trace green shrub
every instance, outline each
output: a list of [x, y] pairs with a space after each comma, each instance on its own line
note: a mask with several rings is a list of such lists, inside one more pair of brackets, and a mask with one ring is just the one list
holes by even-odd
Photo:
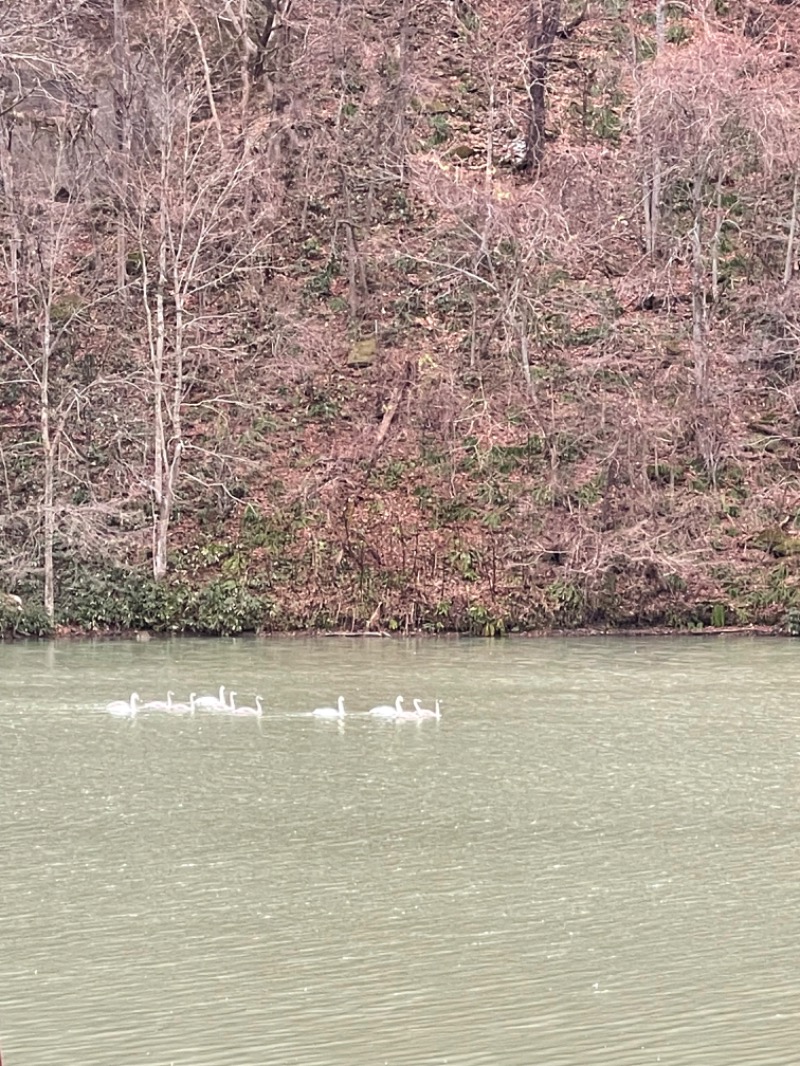
[[52, 627], [44, 611], [40, 606], [32, 604], [25, 604], [21, 610], [15, 607], [0, 604], [0, 639], [7, 639], [17, 637], [38, 637], [47, 636], [52, 633]]
[[89, 631], [113, 629], [141, 629], [159, 632], [182, 632], [209, 635], [225, 635], [258, 630], [272, 614], [272, 603], [258, 595], [240, 578], [228, 576], [197, 586], [184, 574], [158, 582], [138, 571], [113, 569], [99, 572], [75, 571], [68, 582], [62, 581], [57, 617], [61, 624], [78, 626]]

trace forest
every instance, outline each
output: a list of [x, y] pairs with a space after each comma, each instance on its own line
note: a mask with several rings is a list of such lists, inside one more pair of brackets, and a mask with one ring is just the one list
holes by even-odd
[[739, 626], [800, 635], [798, 419], [800, 335], [800, 3], [792, 0], [179, 0], [11, 0], [0, 12], [0, 635], [111, 632], [457, 632], [488, 636], [554, 630], [715, 630]]

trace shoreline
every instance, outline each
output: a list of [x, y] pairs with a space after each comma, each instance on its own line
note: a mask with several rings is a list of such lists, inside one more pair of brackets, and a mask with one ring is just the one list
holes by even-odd
[[551, 638], [571, 638], [582, 639], [602, 637], [613, 639], [704, 637], [751, 637], [785, 639], [797, 639], [781, 626], [753, 625], [748, 626], [675, 628], [661, 627], [620, 628], [600, 627], [560, 628], [511, 632], [490, 636], [476, 633], [450, 632], [431, 633], [424, 630], [394, 631], [292, 630], [210, 635], [185, 631], [168, 632], [136, 629], [99, 631], [80, 630], [69, 627], [57, 627], [53, 633], [41, 636], [7, 634], [0, 636], [0, 642], [91, 640], [95, 641], [134, 640], [144, 642], [152, 640], [180, 639], [213, 640], [217, 639], [282, 640], [324, 639], [401, 640], [415, 639], [456, 641], [461, 640], [495, 641], [514, 640], [539, 640]]

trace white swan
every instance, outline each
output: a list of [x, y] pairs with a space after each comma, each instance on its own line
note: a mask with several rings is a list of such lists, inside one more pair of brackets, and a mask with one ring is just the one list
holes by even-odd
[[189, 699], [189, 703], [177, 702], [172, 702], [169, 708], [167, 708], [168, 712], [174, 714], [195, 714], [196, 704], [195, 700], [197, 694], [191, 693]]
[[116, 716], [125, 716], [134, 717], [140, 708], [139, 700], [140, 698], [136, 692], [132, 693], [129, 701], [121, 701], [119, 700], [108, 703], [105, 709], [109, 713]]
[[238, 716], [254, 716], [259, 718], [263, 717], [262, 696], [256, 696], [255, 701], [256, 705], [255, 707], [245, 706], [234, 707], [231, 713]]
[[225, 696], [225, 686], [220, 684], [219, 697], [207, 695], [199, 697], [195, 701], [195, 705], [196, 709], [216, 711], [221, 711], [226, 709]]
[[401, 709], [393, 716], [396, 721], [413, 721], [420, 722], [422, 721], [422, 717], [417, 710], [407, 710]]
[[173, 705], [172, 700], [174, 693], [170, 690], [167, 694], [167, 701], [156, 700], [147, 702], [142, 705], [142, 709], [147, 710], [158, 710], [171, 711]]
[[396, 699], [395, 705], [379, 705], [374, 707], [367, 713], [371, 716], [378, 717], [393, 718], [403, 713], [403, 699], [402, 695], [398, 695]]
[[435, 702], [435, 710], [426, 709], [421, 706], [421, 702], [418, 698], [413, 700], [416, 715], [417, 714], [420, 719], [434, 719], [438, 720], [441, 718], [440, 703], [438, 699]]
[[344, 700], [343, 696], [338, 696], [338, 708], [328, 707], [321, 707], [317, 708], [311, 712], [312, 716], [329, 719], [340, 719], [345, 717]]

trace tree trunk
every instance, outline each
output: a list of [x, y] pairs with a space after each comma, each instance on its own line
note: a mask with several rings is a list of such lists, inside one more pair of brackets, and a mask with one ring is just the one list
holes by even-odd
[[644, 180], [644, 211], [645, 245], [648, 256], [654, 260], [658, 247], [658, 237], [660, 221], [661, 183], [661, 162], [658, 152], [654, 151], [652, 155], [652, 167], [650, 176]]
[[718, 175], [716, 184], [714, 232], [712, 237], [711, 252], [712, 261], [711, 266], [711, 299], [713, 306], [718, 303], [720, 295], [720, 248], [724, 218], [722, 203], [722, 181]]
[[158, 276], [155, 303], [155, 342], [152, 349], [153, 374], [154, 430], [154, 500], [155, 504], [153, 558], [153, 573], [157, 580], [165, 576], [167, 567], [166, 554], [166, 532], [164, 526], [164, 504], [168, 475], [168, 460], [164, 418], [165, 389], [164, 372], [164, 361], [166, 342], [165, 302], [166, 266], [166, 231], [162, 231], [160, 238]]
[[252, 79], [254, 83], [258, 83], [264, 76], [267, 53], [276, 24], [278, 12], [276, 5], [276, 0], [265, 0], [263, 7], [262, 17], [263, 21], [260, 28], [257, 39], [254, 43], [254, 51], [250, 63]]
[[656, 54], [660, 53], [664, 50], [666, 42], [666, 0], [656, 0], [655, 10], [656, 48]]
[[240, 121], [242, 133], [245, 132], [249, 118], [250, 104], [252, 89], [252, 64], [251, 60], [255, 47], [249, 32], [249, 5], [248, 0], [240, 0], [239, 5], [240, 51]]
[[527, 386], [530, 387], [532, 383], [530, 363], [528, 328], [528, 319], [526, 297], [523, 291], [520, 298], [520, 309], [518, 330], [520, 345], [520, 354], [523, 372]]
[[167, 147], [162, 139], [161, 186], [162, 195], [159, 217], [159, 246], [156, 278], [151, 282], [147, 249], [143, 244], [141, 250], [142, 272], [142, 292], [147, 326], [152, 375], [153, 421], [153, 477], [152, 488], [154, 512], [153, 517], [152, 562], [154, 577], [158, 580], [166, 574], [166, 547], [164, 527], [164, 502], [167, 489], [169, 464], [164, 417], [165, 411], [165, 364], [166, 342], [165, 290], [168, 282], [167, 251], [169, 216], [167, 209]]
[[[156, 501], [157, 509], [154, 526], [153, 569], [155, 578], [159, 580], [166, 575], [168, 567], [168, 549], [171, 520], [183, 452], [182, 423], [184, 338], [185, 322], [179, 263], [174, 261], [172, 273], [172, 286], [175, 303], [175, 319], [173, 341], [173, 373], [172, 392], [168, 411], [171, 434], [169, 442], [164, 439], [163, 407], [159, 429], [162, 439], [159, 489]], [[167, 400], [164, 377], [163, 354], [162, 349], [162, 405]], [[163, 326], [163, 316], [157, 319]]]
[[[10, 233], [8, 237], [10, 295], [14, 325], [18, 328], [21, 324], [20, 303], [20, 269], [22, 242], [22, 234], [18, 215], [16, 209], [7, 212]], [[0, 176], [2, 180], [5, 203], [15, 203], [17, 194], [14, 169], [11, 154], [12, 128], [3, 124], [0, 127]]]
[[125, 5], [126, 0], [113, 0], [113, 47], [114, 85], [113, 89], [116, 144], [118, 156], [117, 170], [118, 196], [123, 201], [117, 222], [116, 245], [116, 278], [119, 300], [126, 303], [127, 267], [127, 245], [125, 200], [128, 194], [131, 147], [131, 131], [129, 110], [130, 98], [130, 80], [129, 51]]
[[[662, 165], [660, 153], [657, 147], [651, 151], [651, 167], [650, 174], [646, 174], [643, 181], [643, 199], [645, 250], [651, 259], [656, 258], [661, 212]], [[663, 52], [666, 42], [665, 0], [656, 0], [655, 22], [656, 26], [656, 57]], [[638, 57], [636, 43], [634, 38], [634, 64], [638, 65]], [[641, 129], [638, 133], [641, 143]]]
[[172, 459], [165, 478], [162, 494], [157, 503], [157, 512], [155, 516], [153, 546], [153, 570], [154, 576], [158, 581], [166, 575], [168, 567], [168, 556], [169, 534], [176, 487], [179, 475], [183, 446], [181, 441], [176, 441], [173, 446]]
[[559, 27], [562, 0], [530, 0], [528, 14], [528, 86], [529, 108], [525, 155], [521, 169], [529, 172], [538, 168], [542, 161], [545, 145], [546, 101], [546, 82], [553, 44]]
[[[153, 401], [153, 504], [152, 565], [154, 578], [159, 581], [166, 575], [168, 567], [168, 549], [171, 520], [183, 449], [181, 416], [183, 397], [184, 342], [186, 325], [184, 304], [185, 284], [181, 274], [181, 265], [175, 253], [176, 236], [168, 207], [170, 142], [167, 128], [162, 130], [161, 155], [161, 204], [158, 221], [159, 231], [157, 274], [153, 293], [150, 283], [146, 249], [142, 247], [143, 289], [152, 371]], [[167, 322], [166, 311], [167, 295], [172, 299], [174, 318], [172, 326]]]
[[49, 378], [52, 337], [50, 310], [47, 305], [43, 311], [41, 370], [39, 381], [40, 403], [40, 423], [44, 469], [43, 474], [43, 559], [44, 581], [43, 605], [46, 615], [52, 624], [54, 617], [54, 571], [53, 548], [55, 524], [54, 509], [55, 452], [50, 423], [50, 383]]
[[692, 343], [694, 362], [696, 393], [698, 401], [702, 405], [708, 397], [709, 375], [706, 329], [706, 308], [705, 275], [702, 246], [703, 234], [703, 193], [705, 182], [705, 172], [702, 167], [695, 175], [692, 190], [693, 224], [691, 235], [692, 261], [691, 284], [692, 306]]
[[783, 286], [788, 286], [792, 279], [794, 272], [794, 264], [799, 202], [800, 198], [800, 172], [795, 172], [794, 176], [792, 206], [786, 248], [783, 277]]

